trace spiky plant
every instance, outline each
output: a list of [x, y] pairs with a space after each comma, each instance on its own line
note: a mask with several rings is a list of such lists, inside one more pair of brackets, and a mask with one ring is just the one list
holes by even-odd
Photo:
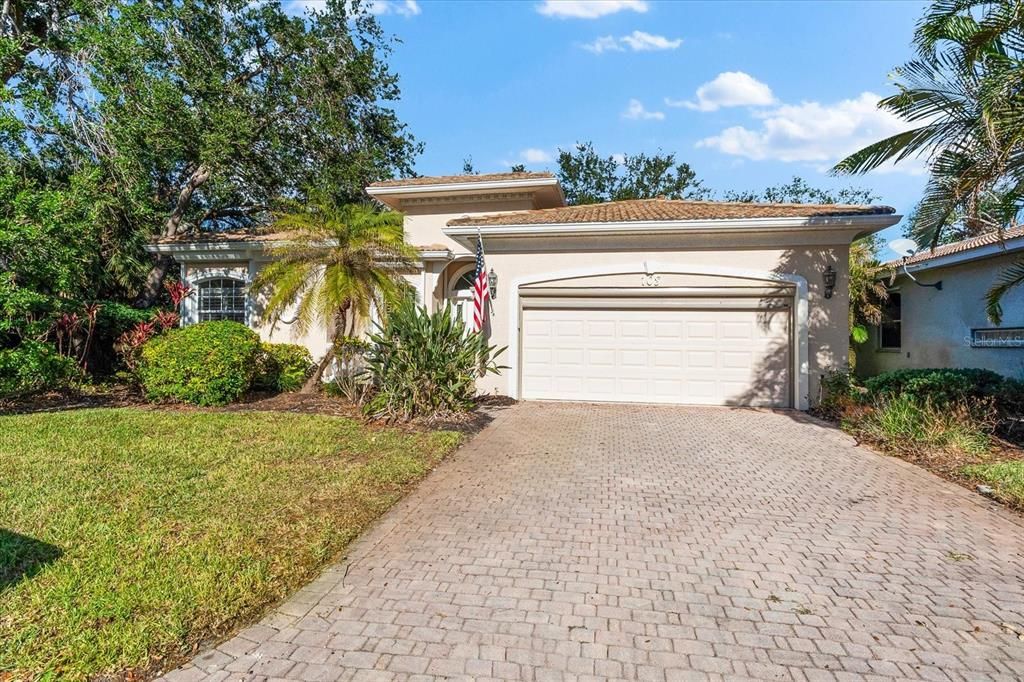
[[395, 212], [381, 212], [362, 204], [336, 205], [329, 201], [318, 201], [278, 214], [274, 229], [289, 233], [288, 239], [270, 252], [272, 260], [254, 279], [251, 290], [267, 297], [262, 318], [274, 325], [287, 316], [292, 319], [298, 333], [304, 333], [315, 321], [326, 328], [331, 342], [329, 349], [303, 387], [302, 392], [312, 392], [333, 359], [336, 340], [354, 333], [358, 320], [368, 320], [372, 305], [382, 315], [408, 294], [409, 287], [402, 274], [415, 270], [417, 252], [404, 239], [402, 215]]

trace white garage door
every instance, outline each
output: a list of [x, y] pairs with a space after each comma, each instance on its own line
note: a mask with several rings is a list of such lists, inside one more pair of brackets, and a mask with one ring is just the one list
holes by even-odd
[[789, 406], [790, 402], [791, 349], [789, 309], [594, 309], [568, 308], [527, 308], [523, 310], [521, 342], [522, 374], [522, 396], [527, 399], [669, 403], [719, 405]]

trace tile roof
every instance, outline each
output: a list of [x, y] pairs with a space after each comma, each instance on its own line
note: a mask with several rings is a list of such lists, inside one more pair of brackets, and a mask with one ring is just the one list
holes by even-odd
[[426, 186], [431, 185], [469, 183], [525, 180], [548, 179], [555, 178], [551, 172], [510, 172], [508, 173], [500, 173], [468, 175], [431, 176], [385, 180], [372, 183], [369, 187]]
[[[193, 234], [180, 235], [172, 238], [155, 238], [149, 243], [156, 244], [223, 243], [227, 244], [234, 243], [266, 243], [286, 241], [293, 236], [295, 232], [260, 232], [225, 231], [221, 232], [205, 232], [197, 235]], [[420, 251], [441, 251], [450, 250], [451, 246], [437, 243], [422, 245], [416, 245], [415, 248]]]
[[160, 237], [153, 239], [150, 243], [161, 244], [190, 243], [225, 243], [248, 242], [256, 243], [280, 241], [288, 238], [294, 233], [286, 232], [274, 232], [222, 231], [218, 232], [210, 231], [197, 234], [185, 234], [172, 237]]
[[[897, 259], [887, 262], [891, 265], [912, 264], [924, 262], [941, 257], [961, 253], [985, 246], [996, 244], [1001, 241], [999, 233], [992, 232], [979, 236], [948, 244], [938, 246], [934, 249], [923, 250], [907, 259]], [[1024, 237], [1024, 226], [1002, 230], [1002, 240]]]
[[449, 221], [448, 226], [473, 226], [547, 224], [598, 223], [732, 219], [803, 217], [828, 217], [891, 214], [896, 210], [887, 206], [853, 205], [778, 204], [653, 199], [621, 201], [533, 210], [520, 212], [457, 218]]

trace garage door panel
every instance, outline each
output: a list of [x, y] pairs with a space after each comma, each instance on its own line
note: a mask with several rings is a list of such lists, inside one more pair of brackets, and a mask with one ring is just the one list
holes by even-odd
[[523, 312], [522, 337], [522, 392], [523, 398], [697, 404], [739, 404], [784, 406], [789, 404], [791, 355], [788, 314], [747, 309], [678, 309], [526, 308]]

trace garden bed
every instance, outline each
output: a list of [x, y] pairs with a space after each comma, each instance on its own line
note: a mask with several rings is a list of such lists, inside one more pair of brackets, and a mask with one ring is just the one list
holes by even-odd
[[145, 676], [181, 660], [200, 645], [256, 618], [265, 608], [315, 576], [364, 528], [460, 443], [463, 435], [447, 431], [408, 431], [367, 425], [345, 417], [275, 411], [253, 411], [252, 405], [224, 410], [171, 410], [137, 407], [84, 409], [0, 416], [0, 476], [6, 488], [0, 506], [0, 677], [74, 679]]

